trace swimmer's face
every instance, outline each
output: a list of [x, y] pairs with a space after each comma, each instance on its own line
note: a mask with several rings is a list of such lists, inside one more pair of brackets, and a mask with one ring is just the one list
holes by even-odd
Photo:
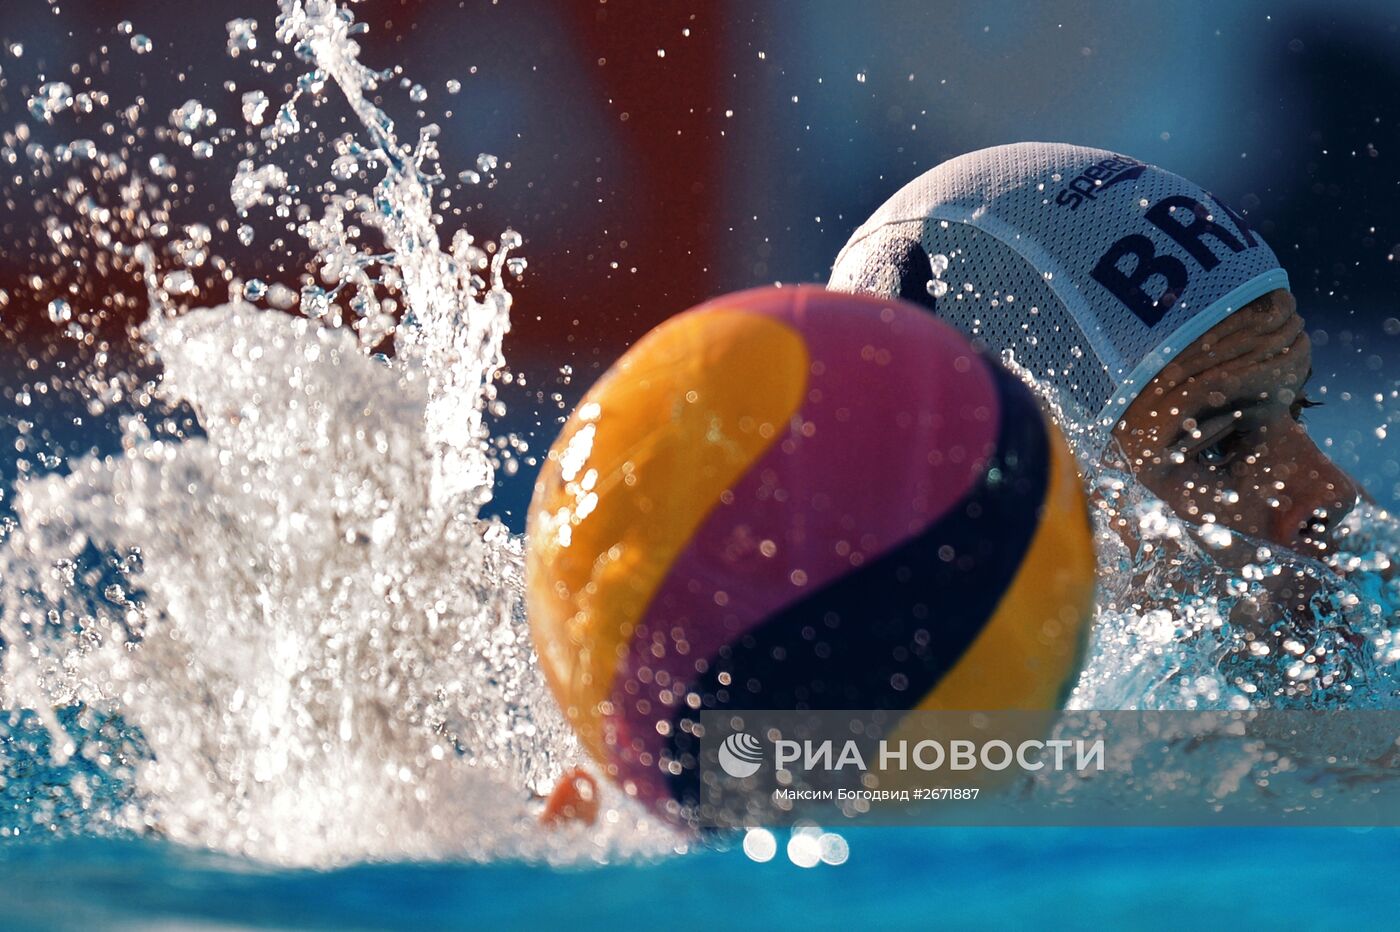
[[1310, 343], [1290, 292], [1279, 290], [1259, 298], [1206, 333], [1163, 370], [1129, 408], [1114, 433], [1140, 481], [1185, 520], [1195, 523], [1212, 522], [1316, 557], [1327, 550], [1331, 530], [1354, 504], [1359, 491], [1354, 482], [1325, 456], [1303, 428], [1303, 412], [1313, 404], [1304, 393], [1311, 370]]

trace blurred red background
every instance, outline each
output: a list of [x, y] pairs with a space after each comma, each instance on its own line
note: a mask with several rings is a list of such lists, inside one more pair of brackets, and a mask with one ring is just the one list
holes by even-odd
[[[822, 281], [838, 248], [865, 215], [917, 173], [966, 150], [1022, 139], [1057, 139], [1117, 149], [1188, 175], [1242, 209], [1282, 256], [1319, 347], [1319, 377], [1361, 395], [1394, 383], [1396, 341], [1384, 326], [1394, 317], [1400, 204], [1393, 161], [1400, 145], [1400, 12], [1380, 0], [1331, 11], [1300, 0], [1238, 4], [1194, 15], [1103, 2], [1060, 7], [1004, 3], [704, 3], [369, 0], [352, 8], [369, 27], [362, 58], [424, 85], [428, 101], [415, 105], [396, 81], [384, 88], [384, 105], [408, 135], [420, 123], [439, 121], [445, 170], [455, 175], [487, 151], [501, 160], [491, 179], [456, 193], [444, 230], [463, 225], [484, 240], [511, 226], [523, 233], [529, 268], [518, 286], [506, 356], [532, 390], [510, 390], [502, 429], [526, 433], [536, 451], [547, 445], [569, 405], [628, 345], [661, 320], [710, 296], [775, 281]], [[143, 100], [151, 127], [191, 97], [217, 110], [220, 126], [240, 126], [239, 96], [254, 87], [281, 101], [296, 65], [269, 76], [228, 55], [225, 23], [240, 15], [259, 19], [260, 56], [274, 48], [272, 0], [224, 0], [192, 6], [183, 0], [4, 0], [0, 41], [25, 45], [21, 56], [0, 49], [0, 131], [29, 120], [25, 102], [42, 80], [91, 78], [118, 103]], [[116, 351], [125, 323], [145, 317], [142, 291], [119, 275], [57, 257], [43, 233], [42, 185], [11, 177], [0, 210], [0, 325], [7, 339], [0, 381], [0, 415], [10, 415], [20, 385], [63, 382], [58, 363], [81, 350], [59, 337], [44, 308], [75, 279], [84, 283], [73, 304], [97, 306], [126, 293], [101, 329]], [[216, 245], [240, 276], [296, 286], [307, 256], [294, 236], [278, 249], [265, 210], [250, 248], [226, 234]], [[178, 167], [189, 182], [172, 220], [207, 222], [231, 214], [227, 190], [240, 154], [230, 144], [205, 161], [185, 158]], [[39, 446], [61, 454], [109, 447], [116, 430], [110, 418], [73, 428], [58, 397], [32, 397], [25, 417]], [[1377, 478], [1400, 494], [1400, 465], [1354, 416], [1335, 425], [1339, 451], [1391, 471]], [[502, 483], [500, 506], [517, 526], [530, 487], [529, 470]], [[135, 55], [118, 24], [125, 19], [154, 42], [150, 54]], [[0, 416], [0, 446], [8, 448], [16, 428]], [[62, 125], [35, 131], [62, 142]], [[223, 300], [216, 284], [199, 301]], [[29, 468], [22, 455], [5, 472]]]

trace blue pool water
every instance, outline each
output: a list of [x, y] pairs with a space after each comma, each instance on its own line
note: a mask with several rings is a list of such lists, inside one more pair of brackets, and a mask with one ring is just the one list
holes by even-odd
[[1400, 890], [1386, 878], [1400, 860], [1400, 830], [976, 830], [892, 829], [850, 832], [852, 856], [847, 865], [804, 870], [782, 860], [756, 865], [738, 851], [710, 851], [658, 862], [560, 871], [522, 864], [378, 864], [327, 871], [284, 871], [155, 842], [79, 839], [56, 843], [12, 842], [0, 845], [0, 925], [51, 928], [135, 927], [376, 928], [454, 927], [612, 929], [654, 924], [668, 928], [979, 928], [994, 927], [1209, 928], [1227, 921], [1236, 926], [1389, 927], [1400, 906]]

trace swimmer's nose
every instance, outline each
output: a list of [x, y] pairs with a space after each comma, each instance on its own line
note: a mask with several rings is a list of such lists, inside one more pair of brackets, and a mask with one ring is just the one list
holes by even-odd
[[1326, 551], [1330, 548], [1332, 532], [1355, 505], [1360, 489], [1352, 478], [1339, 468], [1309, 439], [1301, 444], [1284, 495], [1286, 506], [1280, 509], [1276, 527], [1276, 538], [1301, 550]]

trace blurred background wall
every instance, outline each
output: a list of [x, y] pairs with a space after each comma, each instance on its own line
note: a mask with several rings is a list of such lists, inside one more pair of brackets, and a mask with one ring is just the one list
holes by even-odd
[[[443, 124], [442, 148], [450, 171], [471, 167], [480, 151], [499, 156], [496, 182], [468, 191], [461, 220], [480, 237], [520, 229], [530, 266], [517, 296], [507, 357], [532, 390], [511, 392], [503, 429], [523, 431], [542, 452], [570, 404], [632, 342], [664, 318], [715, 294], [769, 282], [823, 281], [837, 250], [865, 216], [912, 177], [951, 156], [985, 146], [1034, 138], [1114, 148], [1188, 176], [1243, 211], [1282, 257], [1314, 336], [1326, 406], [1311, 415], [1339, 460], [1360, 470], [1382, 501], [1400, 503], [1400, 468], [1385, 430], [1400, 373], [1400, 261], [1400, 6], [1387, 0], [1326, 5], [1302, 0], [1228, 3], [651, 2], [366, 0], [355, 13], [370, 24], [365, 59], [386, 66], [398, 63], [430, 92], [424, 113]], [[194, 96], [232, 118], [252, 77], [245, 63], [227, 58], [225, 22], [241, 15], [259, 18], [263, 42], [272, 42], [273, 0], [140, 0], [0, 0], [0, 40], [25, 44], [21, 57], [0, 50], [0, 127], [12, 129], [41, 74], [55, 75], [70, 62], [89, 62], [99, 44], [127, 42], [115, 26], [127, 18], [156, 48], [104, 77], [115, 99], [142, 96], [157, 115]], [[0, 415], [7, 414], [35, 359], [55, 358], [44, 296], [28, 279], [43, 267], [32, 235], [43, 209], [15, 198], [0, 206], [0, 285], [11, 298], [0, 314], [7, 343]], [[235, 160], [221, 155], [195, 170], [213, 211], [224, 212]], [[533, 477], [526, 470], [501, 482], [495, 508], [519, 528]], [[257, 242], [234, 262], [270, 280], [291, 273], [259, 252]], [[406, 94], [393, 92], [386, 106], [406, 125], [416, 121]], [[53, 419], [52, 445], [73, 444], [56, 409], [26, 416]]]

